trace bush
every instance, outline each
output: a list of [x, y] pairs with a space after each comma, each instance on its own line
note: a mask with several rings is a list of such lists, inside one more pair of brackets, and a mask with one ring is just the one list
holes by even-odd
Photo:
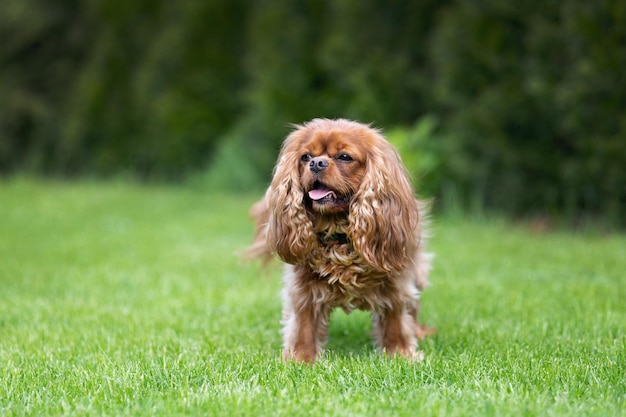
[[0, 97], [0, 171], [24, 170], [65, 175], [91, 174], [106, 175], [127, 171], [143, 178], [181, 178], [189, 170], [202, 165], [228, 127], [233, 124], [240, 106], [237, 89], [242, 85], [241, 60], [245, 32], [232, 23], [246, 18], [242, 1], [194, 2], [156, 2], [149, 0], [125, 1], [117, 0], [65, 3], [52, 7], [39, 0], [5, 0], [0, 7], [0, 36], [7, 41], [0, 48]]
[[625, 224], [626, 182], [626, 109], [625, 105], [626, 85], [623, 81], [623, 70], [626, 66], [626, 52], [623, 41], [626, 37], [626, 9], [621, 2], [611, 1], [594, 2], [572, 1], [556, 3], [534, 2], [494, 2], [486, 1], [459, 2], [444, 14], [434, 34], [431, 57], [436, 76], [436, 97], [443, 123], [461, 159], [458, 163], [446, 165], [447, 174], [460, 186], [466, 203], [472, 201], [484, 209], [505, 211], [514, 214], [538, 213], [543, 214], [565, 213], [572, 220], [591, 214]]
[[383, 133], [387, 138], [398, 150], [405, 166], [413, 178], [414, 185], [420, 197], [430, 197], [441, 194], [442, 173], [444, 156], [442, 140], [437, 120], [433, 115], [427, 115], [420, 119], [410, 128], [395, 128]]
[[5, 0], [0, 2], [0, 139], [0, 173], [23, 171], [59, 175], [115, 175], [126, 172], [145, 179], [180, 180], [203, 169], [211, 170], [211, 183], [229, 188], [259, 187], [268, 182], [279, 146], [292, 124], [318, 117], [345, 117], [389, 129], [426, 194], [434, 193], [440, 202], [474, 210], [501, 211], [514, 215], [562, 215], [574, 220], [590, 216], [626, 225], [626, 83], [622, 82], [626, 59], [626, 8], [621, 0], [570, 0], [563, 2], [494, 0], [355, 1], [224, 0], [172, 2], [148, 0], [106, 0], [57, 2], [53, 6], [42, 0]]

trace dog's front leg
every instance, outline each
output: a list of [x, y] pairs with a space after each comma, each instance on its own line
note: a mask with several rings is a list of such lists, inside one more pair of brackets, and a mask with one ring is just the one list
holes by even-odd
[[316, 294], [315, 281], [309, 281], [302, 270], [300, 273], [290, 274], [286, 277], [286, 284], [283, 295], [284, 300], [283, 313], [283, 359], [312, 363], [318, 358], [327, 339], [328, 331], [328, 324], [330, 313], [330, 307], [321, 302], [313, 295]]
[[423, 353], [416, 351], [417, 345], [414, 328], [413, 319], [409, 313], [404, 307], [397, 307], [383, 312], [373, 313], [372, 317], [374, 334], [380, 349], [388, 355], [392, 356], [399, 354], [410, 358], [419, 360], [423, 358]]
[[283, 356], [286, 361], [292, 359], [301, 362], [306, 362], [311, 363], [315, 361], [321, 352], [326, 331], [323, 330], [322, 325], [323, 321], [313, 308], [305, 308], [294, 312], [294, 315], [289, 326], [285, 327]]

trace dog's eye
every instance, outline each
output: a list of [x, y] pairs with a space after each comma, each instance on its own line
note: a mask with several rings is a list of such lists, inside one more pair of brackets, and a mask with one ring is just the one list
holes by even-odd
[[301, 160], [304, 162], [308, 162], [312, 159], [312, 155], [308, 153], [302, 155]]
[[351, 161], [354, 159], [351, 156], [345, 153], [344, 153], [337, 155], [337, 159], [341, 160], [342, 161]]

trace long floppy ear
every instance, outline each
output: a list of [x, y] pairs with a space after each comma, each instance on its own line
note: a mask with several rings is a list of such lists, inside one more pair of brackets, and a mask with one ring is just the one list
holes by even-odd
[[376, 138], [373, 146], [369, 151], [365, 174], [350, 207], [350, 234], [354, 247], [372, 267], [379, 271], [398, 272], [406, 268], [413, 262], [413, 258], [418, 245], [418, 208], [407, 173], [395, 148], [375, 132]]
[[273, 179], [266, 193], [265, 198], [269, 213], [266, 239], [269, 246], [284, 262], [292, 264], [303, 263], [304, 255], [314, 243], [314, 236], [312, 223], [307, 214], [304, 205], [304, 192], [301, 188], [299, 166], [301, 158], [299, 150], [303, 129], [297, 125], [298, 128], [285, 139], [274, 171]]

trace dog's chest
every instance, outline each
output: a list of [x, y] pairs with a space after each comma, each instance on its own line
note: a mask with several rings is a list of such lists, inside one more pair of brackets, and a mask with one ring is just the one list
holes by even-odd
[[337, 239], [329, 242], [321, 242], [309, 255], [309, 267], [317, 274], [326, 287], [332, 304], [342, 307], [348, 311], [354, 309], [371, 309], [372, 304], [381, 296], [385, 286], [385, 274], [374, 271], [368, 263], [357, 253], [349, 242]]
[[372, 269], [353, 248], [350, 242], [342, 241], [338, 238], [328, 241], [320, 241], [319, 245], [309, 254], [308, 262], [312, 270], [319, 274], [322, 278], [327, 279], [331, 282], [338, 282], [347, 284], [355, 280], [358, 276], [369, 273]]

